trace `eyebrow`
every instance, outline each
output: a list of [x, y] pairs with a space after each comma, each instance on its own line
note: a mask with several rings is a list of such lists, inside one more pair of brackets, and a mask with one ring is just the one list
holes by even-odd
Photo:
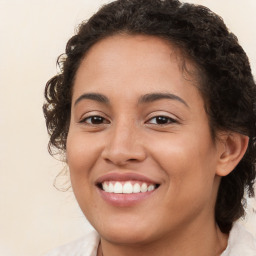
[[164, 93], [160, 92], [158, 93], [154, 93], [146, 94], [140, 97], [139, 102], [140, 103], [148, 103], [163, 99], [167, 99], [176, 100], [182, 103], [187, 107], [189, 108], [189, 105], [186, 103], [187, 102], [178, 96], [174, 94], [168, 93]]
[[86, 93], [82, 94], [80, 97], [79, 96], [76, 100], [74, 104], [75, 105], [76, 105], [81, 101], [85, 99], [93, 100], [98, 102], [107, 104], [109, 103], [109, 99], [105, 96], [103, 94], [97, 93]]
[[[182, 103], [187, 107], [189, 107], [189, 105], [183, 99], [176, 95], [175, 94], [158, 92], [159, 93], [152, 93], [146, 94], [140, 97], [138, 101], [139, 104], [148, 103], [163, 99], [167, 99], [176, 100]], [[101, 103], [108, 104], [109, 104], [110, 101], [109, 100], [105, 95], [98, 93], [85, 93], [76, 99], [74, 105], [76, 105], [81, 101], [87, 99], [96, 101]]]

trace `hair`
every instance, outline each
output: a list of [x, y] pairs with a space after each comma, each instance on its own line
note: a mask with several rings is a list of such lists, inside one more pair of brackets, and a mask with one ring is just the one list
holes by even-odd
[[249, 145], [243, 158], [231, 173], [221, 179], [215, 209], [215, 218], [222, 232], [228, 233], [232, 227], [232, 223], [244, 215], [245, 199], [245, 190], [249, 196], [255, 196], [253, 187], [256, 173], [255, 169], [256, 149], [255, 145], [256, 121], [256, 88], [247, 55], [239, 44], [235, 35], [229, 31], [221, 18], [204, 6], [182, 3], [177, 0], [118, 0], [105, 5], [87, 21], [83, 22], [79, 27], [77, 33], [67, 42], [65, 54], [59, 57], [57, 62], [60, 68], [60, 72], [46, 83], [45, 94], [46, 101], [43, 107], [47, 128], [50, 138], [48, 147], [50, 154], [54, 155], [53, 149], [65, 154], [66, 150], [66, 141], [70, 122], [72, 89], [77, 69], [88, 51], [94, 44], [109, 36], [120, 34], [156, 36], [167, 40], [180, 50], [185, 60], [189, 60], [193, 62], [199, 73], [200, 82], [199, 89], [204, 99], [211, 129], [215, 140], [217, 131], [232, 131], [249, 136]]

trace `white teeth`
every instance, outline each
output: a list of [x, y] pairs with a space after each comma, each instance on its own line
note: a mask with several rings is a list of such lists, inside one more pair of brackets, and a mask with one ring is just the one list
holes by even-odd
[[155, 185], [151, 184], [152, 185], [147, 185], [147, 183], [141, 183], [143, 184], [136, 183], [132, 185], [132, 182], [128, 181], [123, 183], [119, 182], [112, 181], [110, 182], [103, 182], [102, 187], [102, 188], [105, 192], [112, 193], [116, 193], [121, 194], [121, 193], [125, 194], [138, 193], [143, 193], [149, 191], [149, 192], [154, 190], [156, 187]]
[[109, 184], [108, 186], [106, 182], [104, 182], [103, 185], [103, 190], [107, 192], [111, 192], [109, 190]]
[[[111, 183], [109, 183], [109, 191], [107, 192], [113, 193], [114, 191], [114, 185]], [[103, 187], [103, 189], [104, 189], [104, 188]]]
[[147, 191], [151, 191], [154, 190], [155, 186], [154, 185], [150, 185], [147, 190]]
[[126, 194], [130, 193], [133, 193], [133, 187], [131, 183], [130, 182], [126, 182], [123, 186], [123, 190], [121, 191], [124, 193], [128, 193]]
[[139, 193], [140, 191], [140, 185], [137, 183], [136, 182], [133, 186], [133, 193]]
[[147, 184], [145, 183], [144, 182], [141, 186], [141, 192], [146, 192], [148, 188]]
[[122, 193], [123, 191], [123, 187], [121, 183], [120, 182], [116, 182], [114, 186], [114, 191], [112, 192], [117, 193]]

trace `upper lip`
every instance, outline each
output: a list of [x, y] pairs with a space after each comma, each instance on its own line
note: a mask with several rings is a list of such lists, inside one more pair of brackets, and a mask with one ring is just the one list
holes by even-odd
[[160, 183], [147, 177], [143, 175], [137, 173], [129, 172], [122, 172], [124, 173], [116, 172], [112, 172], [101, 176], [97, 179], [95, 183], [98, 184], [100, 184], [104, 182], [105, 181], [132, 181], [132, 180], [145, 182], [151, 184], [158, 184]]

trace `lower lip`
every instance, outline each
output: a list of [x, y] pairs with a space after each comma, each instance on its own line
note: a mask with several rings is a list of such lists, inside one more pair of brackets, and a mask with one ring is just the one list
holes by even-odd
[[156, 190], [155, 188], [155, 190], [142, 193], [133, 193], [127, 194], [109, 193], [104, 191], [99, 188], [98, 189], [98, 190], [102, 198], [108, 203], [114, 206], [123, 207], [127, 207], [135, 205], [143, 201], [151, 196]]

